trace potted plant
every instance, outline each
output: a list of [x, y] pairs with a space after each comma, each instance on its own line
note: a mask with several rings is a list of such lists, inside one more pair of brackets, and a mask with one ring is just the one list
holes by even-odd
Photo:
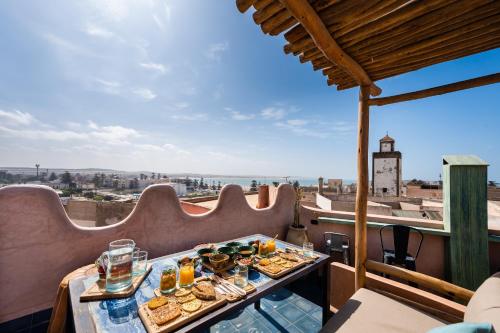
[[307, 230], [306, 226], [300, 224], [300, 217], [301, 201], [303, 194], [303, 190], [298, 186], [294, 186], [295, 193], [294, 214], [294, 219], [293, 224], [289, 226], [289, 228], [286, 239], [287, 242], [300, 246], [302, 246], [305, 241], [308, 241]]

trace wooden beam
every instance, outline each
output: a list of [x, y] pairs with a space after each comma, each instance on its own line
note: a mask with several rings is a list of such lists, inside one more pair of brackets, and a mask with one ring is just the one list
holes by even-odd
[[368, 165], [369, 121], [369, 87], [365, 85], [360, 87], [359, 93], [358, 116], [358, 141], [357, 164], [357, 184], [355, 214], [355, 291], [364, 287], [366, 282], [366, 267], [365, 267], [367, 256], [367, 207], [368, 185]]
[[468, 302], [475, 292], [439, 279], [418, 272], [412, 271], [399, 267], [389, 265], [371, 260], [367, 260], [366, 267], [369, 270], [385, 274], [411, 282], [418, 284], [421, 287], [427, 288], [439, 293], [450, 296], [450, 295], [462, 300]]
[[432, 88], [408, 93], [398, 95], [379, 98], [369, 99], [369, 105], [375, 105], [379, 106], [401, 102], [424, 98], [472, 88], [496, 83], [500, 83], [500, 73], [493, 74], [476, 78], [453, 83]]
[[311, 6], [307, 0], [279, 0], [306, 30], [312, 38], [317, 47], [324, 53], [325, 57], [352, 75], [360, 86], [368, 86], [372, 96], [377, 96], [381, 93], [381, 89], [375, 85], [363, 68], [353, 59], [343, 51], [331, 35], [320, 18], [315, 10]]
[[254, 4], [255, 0], [236, 0], [236, 5], [239, 11], [242, 13], [246, 12], [250, 7]]

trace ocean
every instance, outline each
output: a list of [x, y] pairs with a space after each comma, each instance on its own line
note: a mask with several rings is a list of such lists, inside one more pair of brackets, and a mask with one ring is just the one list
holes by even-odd
[[[230, 184], [236, 184], [241, 186], [245, 189], [248, 189], [251, 185], [252, 180], [256, 180], [258, 183], [271, 185], [275, 182], [281, 183], [285, 183], [286, 181], [284, 177], [279, 177], [275, 178], [271, 177], [256, 177], [252, 178], [240, 177], [224, 177], [220, 178], [214, 177], [204, 177], [202, 180], [210, 185], [214, 182], [216, 186], [220, 180], [221, 185]], [[293, 183], [294, 181], [298, 181], [301, 186], [317, 186], [318, 182], [318, 178], [303, 178], [289, 177], [288, 180]], [[347, 185], [354, 183], [352, 180], [343, 180], [343, 184]], [[197, 179], [200, 181], [200, 178], [195, 177], [191, 178], [192, 180]]]

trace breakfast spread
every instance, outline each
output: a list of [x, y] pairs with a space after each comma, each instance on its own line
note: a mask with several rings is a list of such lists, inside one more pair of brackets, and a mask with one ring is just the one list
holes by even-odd
[[[283, 248], [275, 239], [253, 240], [247, 243], [231, 242], [221, 246], [203, 244], [198, 247], [194, 255], [184, 256], [176, 258], [172, 264], [161, 267], [160, 286], [154, 293], [159, 297], [154, 297], [140, 307], [139, 314], [149, 333], [160, 333], [171, 332], [229, 302], [236, 302], [258, 289], [249, 279], [249, 270], [256, 270], [274, 279], [279, 278], [308, 263], [294, 248]], [[204, 274], [210, 270], [213, 274]]]

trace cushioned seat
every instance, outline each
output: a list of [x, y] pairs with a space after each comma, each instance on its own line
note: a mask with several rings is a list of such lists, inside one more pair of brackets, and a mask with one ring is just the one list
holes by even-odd
[[495, 332], [500, 332], [500, 273], [496, 273], [485, 281], [476, 291], [467, 306], [464, 316], [464, 321], [469, 322], [475, 322], [477, 323], [484, 322], [492, 324]]
[[387, 333], [394, 332], [416, 332], [426, 332], [430, 329], [448, 324], [448, 323], [402, 303], [367, 289], [359, 289], [347, 302], [327, 323], [320, 332], [342, 332], [357, 333], [355, 332], [372, 333], [383, 332]]

